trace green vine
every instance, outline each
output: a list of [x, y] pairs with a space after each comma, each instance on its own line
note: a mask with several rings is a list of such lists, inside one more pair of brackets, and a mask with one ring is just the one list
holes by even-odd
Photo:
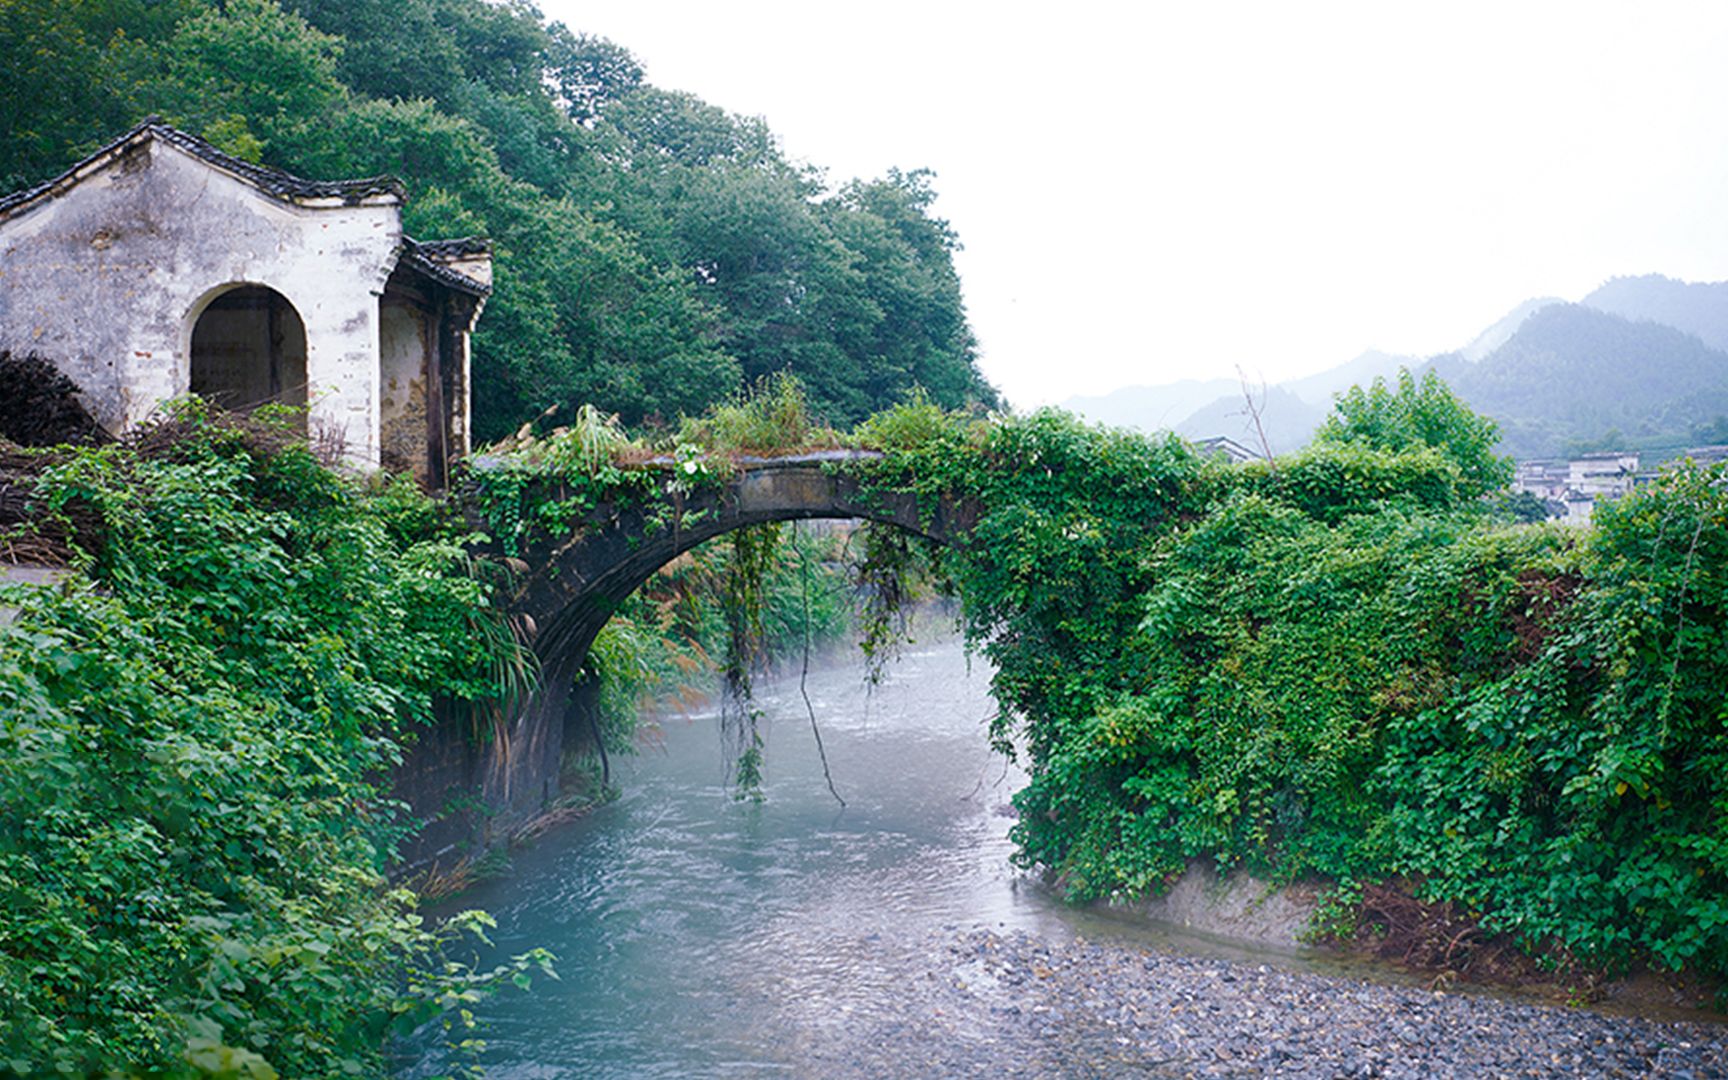
[[361, 485], [321, 467], [307, 448], [201, 408], [186, 408], [110, 447], [62, 450], [20, 462], [32, 500], [75, 517], [73, 572], [57, 589], [0, 586], [0, 603], [16, 610], [0, 636], [0, 1070], [9, 1075], [187, 1075], [206, 1066], [248, 1076], [384, 1075], [383, 1035], [443, 1018], [454, 1039], [467, 1039], [473, 1001], [550, 971], [550, 957], [536, 949], [494, 968], [462, 963], [463, 941], [493, 925], [480, 913], [457, 915], [435, 930], [415, 911], [416, 898], [383, 878], [397, 845], [412, 828], [384, 784], [406, 740], [438, 721], [440, 700], [485, 716], [533, 691], [533, 667], [495, 606], [497, 586], [468, 555], [469, 538], [411, 483]]
[[1722, 468], [1678, 467], [1623, 499], [1599, 505], [1589, 530], [1503, 524], [1485, 500], [1510, 472], [1492, 452], [1496, 433], [1435, 380], [1405, 380], [1347, 396], [1311, 446], [1271, 467], [1207, 463], [1178, 440], [1086, 426], [1053, 411], [981, 425], [911, 410], [880, 427], [883, 460], [845, 466], [862, 488], [896, 498], [976, 500], [978, 519], [947, 560], [963, 599], [967, 635], [996, 666], [994, 738], [1026, 753], [1032, 780], [1016, 797], [1018, 861], [1050, 871], [1076, 899], [1158, 892], [1199, 857], [1285, 877], [1312, 875], [1365, 887], [1395, 881], [1551, 956], [1728, 973], [1728, 851], [1720, 826], [1728, 798], [1728, 477]]
[[924, 565], [910, 535], [898, 527], [868, 521], [858, 531], [862, 546], [861, 555], [851, 569], [857, 604], [859, 647], [865, 660], [865, 681], [871, 688], [881, 684], [889, 664], [897, 660], [904, 645], [913, 643], [908, 615], [919, 594], [915, 584]]
[[762, 713], [753, 700], [753, 676], [763, 659], [764, 582], [781, 542], [781, 527], [777, 524], [743, 527], [732, 534], [732, 551], [722, 581], [722, 608], [727, 627], [726, 648], [722, 667], [723, 681], [722, 728], [734, 753], [733, 776], [735, 798], [762, 802], [764, 745], [758, 726]]

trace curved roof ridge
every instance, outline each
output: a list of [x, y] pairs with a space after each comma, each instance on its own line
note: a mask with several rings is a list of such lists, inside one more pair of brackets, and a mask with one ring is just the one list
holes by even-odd
[[487, 238], [476, 235], [457, 238], [428, 241], [421, 241], [405, 237], [405, 242], [429, 257], [436, 259], [451, 259], [489, 254], [492, 250], [492, 242]]
[[248, 162], [222, 151], [206, 140], [169, 125], [161, 117], [153, 115], [52, 178], [31, 188], [0, 197], [0, 219], [75, 185], [143, 138], [158, 139], [231, 175], [270, 196], [289, 203], [309, 199], [338, 199], [347, 206], [375, 197], [392, 197], [399, 203], [406, 201], [406, 188], [395, 177], [383, 176], [331, 181], [309, 180], [276, 168]]

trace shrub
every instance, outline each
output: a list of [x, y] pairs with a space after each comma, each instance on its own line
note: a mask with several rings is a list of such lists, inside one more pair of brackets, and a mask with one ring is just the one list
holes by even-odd
[[1265, 467], [1204, 464], [1175, 442], [1085, 426], [1055, 413], [1007, 420], [970, 439], [957, 424], [891, 448], [872, 482], [882, 489], [976, 497], [983, 513], [970, 537], [948, 556], [971, 636], [997, 664], [998, 742], [1026, 752], [1030, 783], [1017, 797], [1019, 860], [1054, 873], [1075, 899], [1157, 892], [1197, 857], [1287, 877], [1313, 873], [1356, 885], [1399, 879], [1530, 946], [1611, 965], [1640, 955], [1667, 967], [1728, 971], [1728, 705], [1728, 469], [1682, 468], [1600, 512], [1592, 531], [1500, 524], [1481, 496], [1505, 471], [1487, 451], [1493, 427], [1464, 411], [1439, 383], [1347, 394], [1338, 417], [1310, 451]]
[[421, 1022], [546, 959], [527, 955], [510, 971], [477, 973], [444, 958], [460, 927], [484, 925], [477, 915], [435, 930], [422, 923], [410, 894], [386, 887], [382, 872], [407, 827], [380, 784], [400, 754], [398, 737], [432, 718], [435, 699], [477, 702], [495, 693], [495, 657], [473, 626], [495, 618], [486, 586], [470, 574], [461, 536], [413, 524], [438, 520], [398, 487], [373, 497], [316, 464], [303, 446], [260, 447], [251, 432], [192, 410], [172, 420], [175, 438], [150, 430], [122, 446], [59, 453], [35, 483], [34, 500], [45, 515], [75, 499], [99, 517], [102, 546], [79, 548], [79, 572], [58, 589], [10, 589], [0, 602], [20, 609], [0, 640], [0, 1070], [87, 1073], [118, 1067], [171, 1071], [224, 1058], [293, 1075], [377, 1072], [384, 1033]]

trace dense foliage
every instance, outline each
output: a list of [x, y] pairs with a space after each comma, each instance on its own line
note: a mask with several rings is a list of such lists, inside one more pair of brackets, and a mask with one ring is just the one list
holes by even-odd
[[768, 374], [789, 371], [804, 380], [816, 411], [833, 424], [851, 424], [919, 385], [950, 409], [996, 396], [979, 374], [952, 259], [957, 237], [931, 210], [935, 195], [928, 173], [892, 171], [883, 178], [828, 187], [819, 170], [788, 161], [763, 123], [648, 84], [639, 64], [619, 46], [548, 23], [523, 0], [5, 0], [0, 5], [0, 51], [9, 61], [0, 96], [0, 191], [38, 183], [153, 112], [246, 158], [320, 178], [394, 173], [410, 188], [404, 224], [421, 239], [483, 233], [496, 242], [496, 288], [475, 340], [475, 426], [481, 439], [495, 439], [548, 407], [592, 404], [635, 425], [673, 422]]
[[91, 1073], [122, 1066], [151, 1070], [246, 1068], [236, 1076], [378, 1074], [384, 1033], [413, 1027], [545, 959], [524, 956], [513, 971], [477, 973], [444, 958], [456, 932], [485, 918], [464, 915], [437, 932], [422, 924], [408, 892], [387, 888], [381, 874], [409, 825], [381, 786], [401, 752], [399, 739], [431, 719], [434, 699], [479, 704], [498, 694], [510, 644], [459, 535], [439, 524], [437, 508], [404, 483], [363, 492], [269, 429], [222, 424], [193, 411], [117, 446], [46, 451], [30, 460], [37, 522], [47, 530], [71, 523], [77, 564], [56, 589], [9, 588], [0, 601], [19, 610], [0, 630], [0, 1071]]
[[[735, 753], [739, 790], [758, 794], [762, 762], [749, 690], [754, 673], [773, 660], [834, 641], [849, 627], [841, 533], [819, 536], [781, 524], [766, 524], [723, 535], [677, 558], [616, 611], [591, 650], [588, 674], [600, 684], [595, 743], [606, 753], [629, 750], [637, 709], [647, 697], [712, 689], [714, 674], [724, 677], [724, 726]], [[731, 479], [742, 458], [835, 446], [852, 440], [815, 423], [801, 381], [783, 373], [682, 420], [677, 429], [652, 437], [630, 437], [616, 419], [584, 405], [573, 423], [536, 438], [530, 424], [495, 446], [470, 476], [469, 495], [507, 556], [516, 557], [532, 542], [606, 524], [628, 509], [645, 509], [648, 529], [675, 530], [695, 525], [709, 510], [686, 506], [686, 497]]]
[[872, 483], [977, 501], [983, 514], [969, 542], [948, 559], [971, 633], [998, 666], [999, 740], [1027, 753], [1032, 781], [1017, 797], [1021, 858], [1052, 870], [1076, 898], [1156, 893], [1197, 858], [1360, 885], [1400, 877], [1428, 898], [1453, 901], [1552, 957], [1612, 963], [1642, 954], [1670, 967], [1728, 970], [1728, 474], [1688, 467], [1602, 510], [1589, 532], [1497, 520], [1485, 493], [1504, 480], [1507, 464], [1491, 455], [1495, 432], [1431, 379], [1347, 394], [1312, 447], [1291, 459], [1233, 468], [1199, 459], [1182, 443], [1087, 427], [1052, 412], [992, 425], [901, 416], [892, 425], [919, 435], [888, 443], [891, 458]]

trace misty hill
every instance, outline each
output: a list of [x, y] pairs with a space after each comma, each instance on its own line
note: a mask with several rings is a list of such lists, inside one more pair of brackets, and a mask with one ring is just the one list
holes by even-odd
[[[1266, 389], [1260, 422], [1274, 454], [1289, 453], [1304, 446], [1331, 409], [1334, 396], [1356, 385], [1372, 383], [1375, 378], [1393, 378], [1401, 367], [1415, 368], [1422, 363], [1418, 358], [1370, 350], [1345, 363], [1310, 376], [1280, 383]], [[1184, 437], [1197, 440], [1223, 434], [1258, 450], [1261, 443], [1246, 408], [1241, 386], [1233, 385], [1224, 393], [1193, 410], [1187, 417], [1168, 426]]]
[[1475, 364], [1456, 353], [1437, 357], [1429, 364], [1474, 409], [1497, 420], [1503, 432], [1502, 451], [1519, 458], [1559, 456], [1585, 448], [1662, 449], [1695, 441], [1728, 412], [1728, 354], [1681, 330], [1649, 321], [1634, 321], [1582, 304], [1553, 304], [1532, 313], [1509, 339]]
[[1690, 283], [1652, 274], [1612, 279], [1584, 298], [1581, 304], [1634, 321], [1645, 320], [1670, 326], [1694, 335], [1712, 348], [1728, 351], [1728, 282]]
[[1556, 297], [1544, 297], [1524, 301], [1484, 331], [1458, 352], [1466, 360], [1473, 362], [1480, 361], [1511, 338], [1533, 313], [1549, 306], [1566, 302]]
[[1185, 380], [1169, 384], [1129, 386], [1102, 395], [1070, 397], [1059, 406], [1094, 422], [1149, 431], [1171, 429], [1202, 406], [1225, 395], [1239, 392], [1238, 381], [1229, 379]]
[[[1282, 384], [1266, 388], [1263, 399], [1259, 391], [1255, 391], [1256, 402], [1261, 404], [1261, 424], [1274, 454], [1284, 454], [1302, 448], [1331, 408], [1330, 398], [1323, 404], [1312, 403], [1297, 396]], [[1231, 396], [1223, 396], [1212, 401], [1172, 428], [1187, 439], [1198, 440], [1220, 435], [1227, 436], [1256, 451], [1261, 449], [1260, 439], [1240, 388]]]
[[1418, 358], [1370, 350], [1345, 363], [1310, 376], [1280, 383], [1279, 387], [1307, 403], [1321, 408], [1321, 415], [1330, 410], [1333, 397], [1355, 385], [1371, 383], [1377, 377], [1393, 378], [1401, 367], [1414, 367], [1421, 362]]
[[[1301, 448], [1330, 409], [1332, 396], [1351, 386], [1394, 375], [1399, 366], [1437, 371], [1472, 407], [1501, 423], [1504, 452], [1520, 458], [1558, 456], [1589, 449], [1669, 450], [1678, 447], [1728, 441], [1728, 283], [1689, 283], [1655, 275], [1611, 279], [1576, 305], [1547, 296], [1522, 302], [1460, 350], [1424, 361], [1372, 351], [1328, 371], [1268, 388], [1262, 417], [1269, 441], [1277, 454]], [[1168, 427], [1192, 439], [1224, 434], [1256, 449], [1260, 444], [1236, 381], [1219, 379], [1124, 389], [1100, 396], [1070, 399], [1063, 406], [1095, 420], [1149, 430]]]
[[[1096, 422], [1148, 431], [1170, 429], [1196, 439], [1224, 434], [1239, 439], [1234, 427], [1243, 419], [1228, 417], [1243, 410], [1242, 387], [1237, 379], [1185, 380], [1161, 385], [1123, 387], [1102, 395], [1076, 396], [1063, 401], [1060, 407]], [[1296, 440], [1288, 449], [1299, 447], [1331, 406], [1332, 397], [1354, 385], [1370, 383], [1375, 377], [1392, 377], [1401, 366], [1416, 367], [1420, 359], [1370, 350], [1343, 364], [1319, 373], [1275, 385], [1282, 394], [1269, 397], [1268, 406], [1281, 433]], [[1195, 428], [1206, 423], [1218, 423], [1218, 428], [1196, 433]], [[1257, 436], [1244, 445], [1259, 446]], [[1280, 453], [1278, 438], [1271, 438]]]

